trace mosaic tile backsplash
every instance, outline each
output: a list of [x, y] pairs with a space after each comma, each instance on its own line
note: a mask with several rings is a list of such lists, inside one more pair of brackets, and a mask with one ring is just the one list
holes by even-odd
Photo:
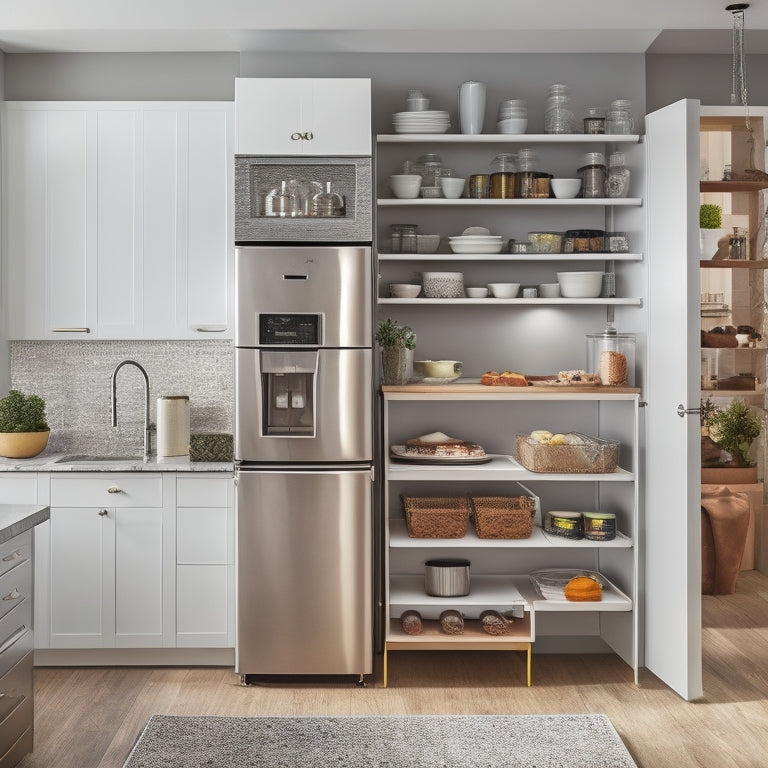
[[[111, 427], [111, 377], [116, 366], [125, 359], [134, 360], [144, 367], [149, 377], [151, 422], [155, 424], [156, 402], [159, 396], [188, 395], [190, 399], [190, 432], [232, 432], [234, 404], [234, 356], [232, 343], [228, 341], [97, 341], [89, 342], [65, 341], [10, 342], [11, 387], [27, 394], [35, 393], [44, 398], [51, 436], [45, 453], [70, 453], [98, 455], [141, 455], [143, 451], [143, 431], [145, 400], [143, 376], [135, 366], [123, 366], [117, 376], [118, 428]], [[156, 445], [153, 432], [153, 452]]]

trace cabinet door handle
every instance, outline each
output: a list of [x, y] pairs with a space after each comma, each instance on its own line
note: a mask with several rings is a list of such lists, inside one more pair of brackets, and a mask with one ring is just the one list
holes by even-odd
[[16, 600], [21, 597], [21, 593], [17, 588], [13, 588], [10, 592], [3, 596], [2, 599], [4, 601]]
[[1, 654], [15, 643], [27, 630], [26, 625], [21, 625], [18, 629], [9, 636], [0, 646], [0, 654]]
[[305, 140], [306, 141], [312, 140], [314, 137], [312, 131], [308, 131], [304, 132], [295, 132], [291, 135], [291, 139], [295, 141]]
[[112, 486], [107, 489], [108, 493], [112, 494], [123, 493], [122, 489], [116, 486]]
[[104, 509], [103, 509], [98, 512], [98, 515], [103, 517], [108, 515], [108, 510]]
[[209, 325], [207, 326], [198, 326], [194, 329], [199, 332], [210, 333], [216, 333], [223, 332], [227, 330], [227, 325]]
[[54, 333], [90, 333], [90, 328], [86, 327], [58, 327], [56, 328], [51, 328], [50, 331]]
[[9, 562], [24, 557], [24, 554], [22, 550], [19, 549], [14, 552], [2, 558], [2, 562]]

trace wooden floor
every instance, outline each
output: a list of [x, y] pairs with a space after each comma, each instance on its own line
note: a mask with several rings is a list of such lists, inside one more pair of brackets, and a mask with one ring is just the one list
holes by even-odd
[[736, 595], [704, 598], [704, 700], [686, 703], [647, 671], [642, 673], [639, 687], [633, 683], [631, 671], [615, 656], [534, 656], [532, 688], [524, 686], [524, 654], [495, 652], [401, 652], [390, 654], [389, 688], [381, 687], [381, 672], [366, 689], [347, 684], [276, 684], [242, 687], [232, 669], [208, 668], [38, 668], [35, 672], [36, 717], [35, 752], [23, 760], [19, 768], [120, 768], [150, 714], [261, 716], [266, 715], [607, 713], [640, 768], [765, 768], [768, 764], [768, 578], [753, 570], [741, 573]]

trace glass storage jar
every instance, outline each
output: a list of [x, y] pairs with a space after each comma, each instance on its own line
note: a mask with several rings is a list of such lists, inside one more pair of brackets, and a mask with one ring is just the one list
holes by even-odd
[[583, 122], [585, 134], [605, 134], [605, 127], [606, 117], [604, 109], [596, 107], [589, 107], [586, 116]]
[[609, 157], [606, 183], [605, 188], [606, 197], [613, 198], [624, 198], [628, 196], [630, 177], [630, 172], [625, 163], [625, 154], [622, 152], [614, 152]]
[[491, 170], [489, 186], [489, 194], [490, 198], [499, 199], [506, 199], [515, 197], [515, 181], [517, 165], [516, 156], [511, 153], [503, 153], [496, 156], [491, 164]]
[[545, 104], [544, 127], [544, 132], [548, 134], [561, 134], [573, 132], [573, 115], [570, 105], [570, 99], [568, 86], [561, 84], [554, 84], [550, 86]]
[[417, 253], [417, 233], [418, 225], [410, 224], [395, 224], [390, 226], [391, 238], [391, 253]]
[[609, 324], [603, 331], [586, 335], [586, 371], [600, 374], [603, 386], [624, 386], [633, 387], [635, 379], [635, 360], [636, 338], [634, 334], [624, 333], [619, 333], [614, 326]]
[[607, 178], [607, 171], [603, 154], [598, 152], [586, 153], [583, 157], [582, 166], [577, 170], [582, 182], [581, 189], [581, 198], [601, 198], [605, 196], [605, 185]]

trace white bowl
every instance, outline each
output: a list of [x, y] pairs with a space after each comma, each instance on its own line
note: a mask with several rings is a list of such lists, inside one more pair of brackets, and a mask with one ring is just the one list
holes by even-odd
[[538, 295], [542, 298], [558, 298], [560, 295], [560, 283], [549, 283], [547, 284], [538, 284]]
[[418, 197], [421, 187], [422, 176], [414, 174], [400, 174], [390, 176], [389, 181], [390, 186], [395, 197], [401, 199], [414, 199]]
[[422, 254], [434, 254], [438, 249], [441, 237], [439, 234], [417, 234], [417, 253]]
[[503, 247], [503, 243], [500, 239], [498, 242], [488, 242], [484, 243], [480, 242], [463, 242], [449, 241], [449, 246], [454, 253], [461, 254], [470, 254], [474, 253], [483, 254], [491, 254], [500, 253]]
[[600, 296], [602, 289], [603, 272], [558, 272], [557, 275], [561, 295], [566, 298], [596, 298]]
[[444, 197], [450, 199], [457, 199], [461, 197], [463, 193], [465, 184], [465, 179], [456, 177], [440, 177], [440, 183]]
[[526, 118], [515, 117], [517, 118], [507, 118], [497, 121], [497, 129], [500, 134], [523, 134], [527, 131], [528, 119]]
[[581, 186], [581, 179], [577, 178], [554, 178], [550, 180], [551, 188], [556, 198], [565, 199], [575, 198], [579, 193]]
[[465, 290], [467, 297], [472, 298], [486, 298], [489, 292], [487, 287], [480, 287], [474, 286], [472, 287], [466, 287]]
[[390, 296], [396, 298], [416, 298], [421, 291], [421, 286], [417, 284], [400, 284], [390, 283], [389, 288]]
[[422, 272], [424, 296], [428, 298], [464, 298], [463, 273], [459, 272]]
[[514, 298], [518, 295], [520, 284], [518, 283], [493, 283], [487, 285], [493, 297], [498, 298]]

